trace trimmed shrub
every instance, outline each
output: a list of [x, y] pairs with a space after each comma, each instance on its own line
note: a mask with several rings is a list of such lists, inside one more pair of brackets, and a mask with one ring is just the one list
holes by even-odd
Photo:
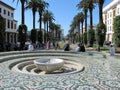
[[91, 48], [93, 45], [94, 40], [95, 42], [95, 30], [94, 29], [90, 29], [89, 31], [88, 29], [88, 44]]
[[86, 46], [87, 44], [87, 32], [85, 32], [83, 36], [83, 42]]
[[6, 25], [5, 20], [0, 14], [0, 51], [4, 51], [4, 47], [5, 39], [5, 29]]
[[23, 24], [21, 24], [20, 26], [19, 24], [18, 33], [18, 40], [19, 42], [24, 41], [25, 42], [26, 41], [27, 31], [27, 26]]
[[43, 36], [42, 31], [38, 31], [38, 40], [41, 44], [43, 40]]
[[97, 26], [96, 29], [96, 40], [99, 46], [103, 46], [105, 40], [106, 32], [106, 25], [105, 24], [100, 22]]
[[20, 49], [23, 50], [25, 46], [26, 39], [27, 35], [27, 26], [23, 24], [21, 24], [20, 26], [19, 24], [18, 33], [18, 40], [20, 43]]
[[36, 29], [32, 29], [31, 32], [31, 39], [32, 43], [36, 43], [36, 39], [37, 31]]

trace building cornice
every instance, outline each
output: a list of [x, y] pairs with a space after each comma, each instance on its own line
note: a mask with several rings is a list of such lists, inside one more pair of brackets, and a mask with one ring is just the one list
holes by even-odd
[[120, 0], [113, 0], [112, 2], [103, 8], [103, 12], [105, 12], [113, 8], [118, 4], [120, 3]]
[[15, 8], [14, 8], [9, 5], [5, 3], [0, 0], [0, 5], [2, 5], [12, 10], [15, 10]]

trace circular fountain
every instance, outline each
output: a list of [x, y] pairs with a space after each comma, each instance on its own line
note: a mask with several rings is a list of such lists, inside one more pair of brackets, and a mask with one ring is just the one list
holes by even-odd
[[72, 60], [64, 58], [59, 58], [55, 57], [57, 58], [49, 57], [51, 58], [39, 58], [30, 60], [22, 61], [15, 62], [10, 64], [10, 67], [12, 71], [16, 72], [29, 74], [36, 75], [42, 75], [57, 74], [69, 74], [79, 72], [84, 70], [84, 66], [81, 64]]
[[34, 60], [34, 64], [41, 70], [47, 72], [45, 73], [50, 73], [56, 70], [60, 70], [60, 68], [62, 68], [64, 64], [64, 60], [63, 59], [53, 58], [42, 58], [44, 59], [40, 59]]

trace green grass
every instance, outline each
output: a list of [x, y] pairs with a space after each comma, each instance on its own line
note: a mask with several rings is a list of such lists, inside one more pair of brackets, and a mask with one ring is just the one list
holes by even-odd
[[64, 45], [68, 42], [63, 42], [63, 41], [59, 43], [60, 48], [63, 49]]
[[[109, 52], [109, 47], [103, 47], [105, 46], [99, 48], [101, 49], [99, 50]], [[93, 47], [96, 51], [98, 48], [98, 46], [93, 46]]]

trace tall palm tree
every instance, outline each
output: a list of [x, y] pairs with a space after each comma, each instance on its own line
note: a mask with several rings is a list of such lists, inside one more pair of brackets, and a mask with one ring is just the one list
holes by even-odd
[[[70, 42], [74, 42], [73, 41], [74, 36], [73, 38], [74, 34], [73, 36], [74, 33], [74, 29], [72, 28], [70, 28], [68, 37], [69, 37]], [[71, 26], [71, 25], [70, 24], [70, 26]]]
[[[25, 19], [24, 18], [24, 12], [25, 8], [24, 10], [25, 6], [24, 6], [26, 2], [27, 4], [29, 0], [21, 0], [17, 0], [17, 5], [19, 1], [21, 2], [21, 11], [22, 9], [21, 18], [21, 24], [24, 24]], [[12, 1], [14, 2], [15, 0]]]
[[100, 51], [100, 46], [104, 46], [103, 45], [105, 39], [106, 31], [106, 27], [104, 23], [103, 22], [103, 18], [102, 13], [103, 5], [105, 1], [106, 0], [96, 0], [97, 4], [98, 2], [99, 10], [99, 24], [97, 26], [97, 35], [98, 47], [98, 51]]
[[55, 38], [58, 39], [60, 38], [58, 38], [60, 27], [60, 25], [59, 24], [55, 24]]
[[33, 17], [33, 29], [35, 29], [35, 15], [37, 10], [38, 4], [38, 0], [31, 0], [26, 7], [26, 9], [32, 9]]
[[43, 13], [43, 17], [44, 23], [45, 24], [47, 28], [47, 32], [45, 33], [47, 33], [47, 37], [46, 40], [48, 40], [49, 32], [50, 32], [49, 29], [50, 22], [51, 24], [53, 20], [55, 20], [52, 12], [51, 12], [47, 10]]
[[[82, 43], [83, 41], [83, 26], [84, 20], [84, 16], [83, 12], [81, 12], [77, 14], [73, 19], [73, 21], [71, 25], [72, 27], [73, 29], [73, 27], [78, 29], [77, 32], [78, 30], [78, 34], [79, 38], [78, 39], [80, 43], [80, 35], [82, 35]], [[82, 33], [80, 33], [80, 24], [81, 22], [82, 29]]]
[[82, 43], [84, 43], [83, 36], [84, 35], [83, 32], [83, 25], [85, 18], [85, 14], [84, 16], [83, 12], [80, 13], [80, 18], [82, 30]]
[[93, 27], [93, 10], [95, 6], [94, 3], [96, 2], [93, 0], [88, 0], [88, 4], [89, 4], [88, 8], [90, 13], [90, 28], [92, 31]]
[[44, 24], [44, 29], [43, 33], [44, 31], [43, 38], [43, 42], [46, 42], [47, 41], [47, 37], [45, 40], [45, 36], [46, 32], [45, 32], [47, 25], [47, 19], [48, 21], [47, 17], [48, 19], [47, 15], [47, 11], [46, 10], [43, 14], [43, 16], [42, 20]]
[[78, 13], [74, 18], [73, 23], [77, 24], [76, 25], [77, 30], [78, 28], [77, 32], [78, 30], [78, 36], [79, 38], [78, 39], [80, 43], [80, 29], [81, 17], [82, 13]]
[[78, 9], [83, 9], [85, 17], [85, 31], [87, 31], [87, 18], [88, 6], [89, 6], [88, 1], [90, 0], [82, 0], [78, 3], [80, 4], [77, 4]]
[[40, 31], [41, 29], [42, 19], [42, 15], [45, 10], [45, 8], [49, 6], [49, 4], [43, 0], [38, 0], [38, 10], [40, 19], [39, 17], [40, 26], [39, 24]]
[[51, 22], [49, 26], [51, 33], [50, 31], [51, 35], [51, 39], [55, 38], [54, 37], [55, 25], [55, 23]]
[[43, 0], [38, 0], [38, 6], [39, 20], [39, 27], [38, 36], [38, 40], [41, 44], [43, 40], [42, 36], [43, 38], [42, 28], [41, 30], [42, 26], [42, 15], [46, 8], [46, 6], [47, 8], [49, 4]]
[[103, 23], [103, 18], [102, 13], [103, 5], [105, 1], [106, 0], [96, 0], [97, 4], [98, 2], [99, 10], [99, 22]]

